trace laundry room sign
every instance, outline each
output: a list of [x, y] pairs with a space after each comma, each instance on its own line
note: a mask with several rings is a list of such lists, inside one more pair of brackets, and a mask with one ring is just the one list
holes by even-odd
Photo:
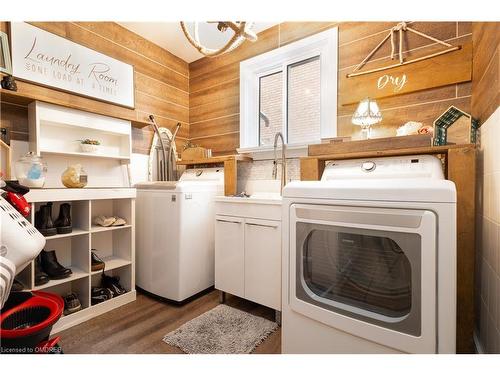
[[16, 78], [74, 93], [112, 103], [132, 108], [134, 107], [134, 71], [133, 66], [120, 61], [24, 22], [11, 22], [12, 61], [13, 74]]

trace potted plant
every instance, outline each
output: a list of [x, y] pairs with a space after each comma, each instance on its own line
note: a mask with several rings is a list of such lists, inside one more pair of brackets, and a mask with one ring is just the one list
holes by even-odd
[[82, 152], [89, 153], [95, 153], [99, 150], [100, 142], [100, 141], [92, 139], [81, 139], [83, 140], [78, 140], [80, 143], [80, 147]]

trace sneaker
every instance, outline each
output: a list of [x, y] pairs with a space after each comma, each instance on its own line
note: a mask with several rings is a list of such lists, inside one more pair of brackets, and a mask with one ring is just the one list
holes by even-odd
[[67, 294], [64, 298], [64, 315], [69, 315], [81, 310], [82, 308], [81, 304], [76, 293], [72, 292]]
[[105, 227], [108, 227], [112, 225], [116, 220], [116, 218], [114, 217], [107, 217], [102, 215], [94, 218], [94, 224]]
[[110, 289], [98, 287], [93, 287], [91, 290], [91, 305], [95, 305], [102, 302], [106, 301], [114, 297], [112, 293]]
[[96, 255], [95, 250], [96, 249], [92, 249], [91, 254], [91, 272], [103, 270], [105, 269], [105, 263], [100, 257]]
[[121, 286], [119, 282], [120, 278], [117, 276], [108, 276], [103, 273], [102, 276], [102, 285], [104, 288], [108, 288], [112, 293], [114, 297], [127, 293], [126, 289]]
[[112, 226], [122, 226], [126, 224], [126, 221], [125, 220], [121, 218], [116, 216], [117, 217], [114, 217], [115, 219], [114, 224], [113, 222]]

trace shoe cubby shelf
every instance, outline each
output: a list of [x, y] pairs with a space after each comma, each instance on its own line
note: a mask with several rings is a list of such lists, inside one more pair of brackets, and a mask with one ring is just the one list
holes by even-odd
[[[53, 328], [53, 333], [63, 330], [127, 303], [134, 301], [136, 297], [135, 280], [135, 189], [127, 188], [113, 189], [33, 189], [25, 196], [32, 207], [30, 222], [34, 223], [35, 213], [40, 207], [48, 202], [52, 202], [52, 219], [57, 219], [61, 203], [71, 203], [72, 232], [47, 236], [44, 250], [54, 250], [60, 264], [72, 270], [72, 275], [63, 279], [51, 279], [47, 284], [35, 286], [35, 260], [19, 274], [18, 279], [29, 289], [57, 293], [64, 297], [67, 293], [76, 292], [83, 308], [79, 311], [68, 315], [63, 315]], [[93, 250], [105, 264], [104, 274], [120, 277], [120, 284], [129, 292], [95, 305], [91, 303], [91, 288], [100, 285], [102, 270], [92, 272], [91, 263], [91, 254]], [[108, 216], [118, 216], [126, 221], [125, 226], [101, 227], [94, 224], [94, 218], [101, 215]]]

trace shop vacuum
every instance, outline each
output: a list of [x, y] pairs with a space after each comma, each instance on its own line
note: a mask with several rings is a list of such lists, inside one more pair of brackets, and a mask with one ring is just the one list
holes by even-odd
[[26, 218], [30, 213], [30, 206], [23, 196], [29, 189], [13, 181], [5, 182], [0, 179], [0, 353], [10, 354], [23, 353], [31, 354], [38, 353], [63, 353], [58, 343], [59, 337], [49, 339], [52, 327], [60, 318], [64, 309], [64, 303], [60, 295], [38, 291], [11, 292], [11, 287], [15, 276], [20, 272], [41, 252], [45, 245], [45, 239]]

